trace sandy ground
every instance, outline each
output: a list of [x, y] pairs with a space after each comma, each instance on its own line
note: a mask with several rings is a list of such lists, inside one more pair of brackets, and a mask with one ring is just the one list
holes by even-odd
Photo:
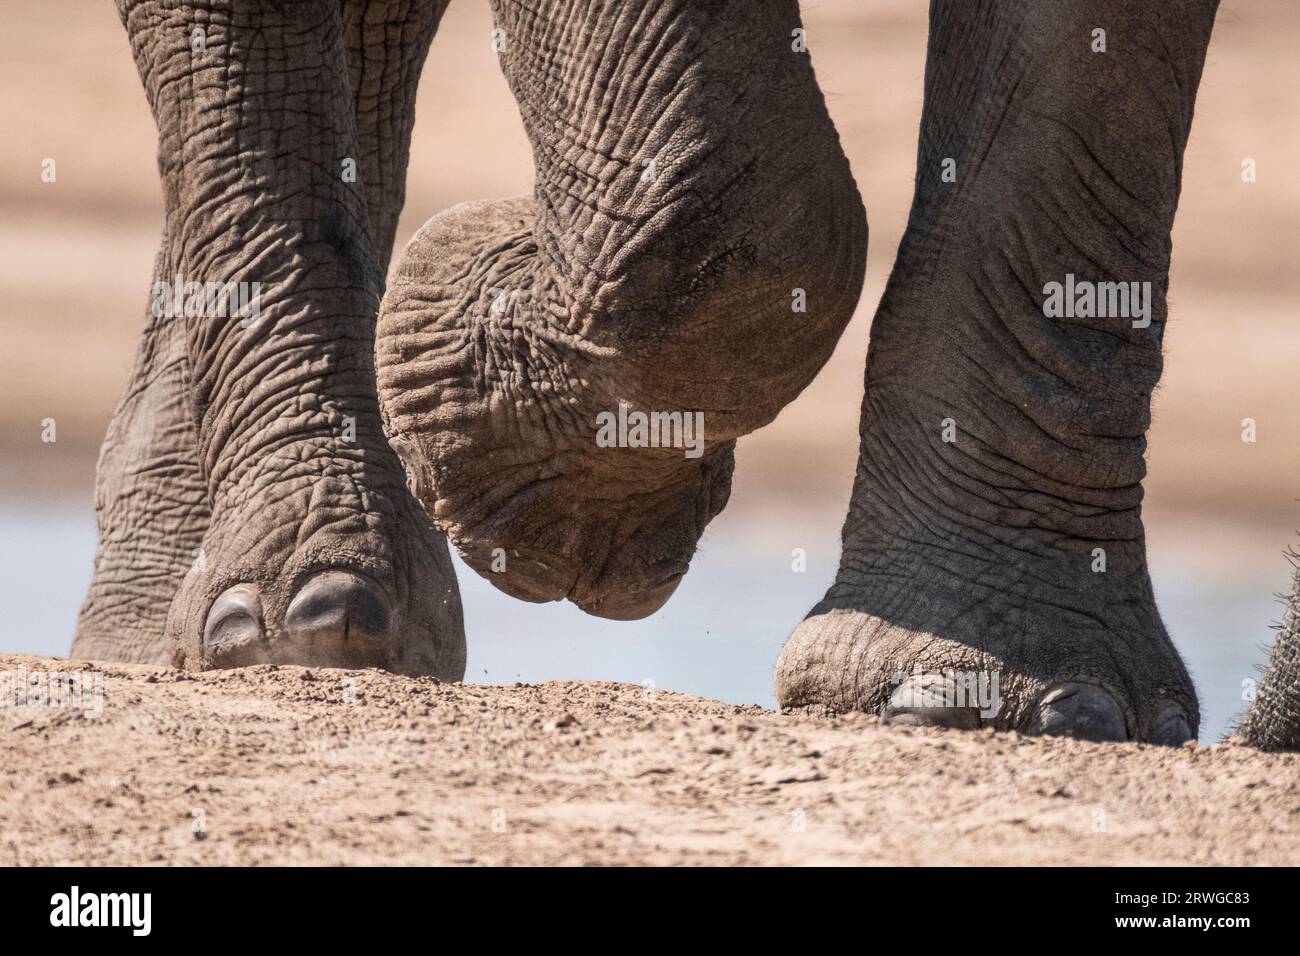
[[[1295, 864], [1300, 861], [1300, 755], [1267, 755], [1236, 745], [1174, 749], [887, 727], [866, 716], [817, 720], [615, 683], [559, 682], [514, 687], [445, 685], [378, 672], [264, 667], [197, 675], [133, 666], [104, 666], [102, 714], [34, 705], [0, 707], [0, 864], [1023, 864]], [[49, 658], [0, 656], [0, 672], [29, 677], [92, 667]]]

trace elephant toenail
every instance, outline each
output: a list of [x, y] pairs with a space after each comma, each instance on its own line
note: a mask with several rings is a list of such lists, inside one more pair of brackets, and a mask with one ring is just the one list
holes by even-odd
[[1096, 742], [1111, 741], [1124, 741], [1129, 739], [1125, 717], [1118, 703], [1112, 695], [1096, 685], [1072, 682], [1055, 686], [1041, 699], [1028, 732], [1035, 734], [1072, 737]]
[[203, 635], [204, 655], [211, 667], [240, 667], [269, 662], [269, 648], [263, 624], [261, 602], [256, 588], [248, 584], [240, 584], [229, 589], [218, 597], [208, 612]]
[[1179, 747], [1194, 736], [1185, 709], [1175, 704], [1167, 704], [1153, 723], [1153, 728], [1147, 742], [1160, 746]]
[[935, 726], [971, 730], [979, 728], [981, 715], [975, 701], [966, 696], [965, 688], [959, 688], [954, 680], [943, 674], [911, 674], [901, 681], [892, 694], [882, 714], [887, 724], [907, 726]]
[[291, 602], [285, 617], [285, 639], [277, 648], [277, 662], [342, 666], [373, 666], [381, 663], [389, 650], [394, 615], [387, 595], [377, 583], [350, 572], [327, 571], [318, 574], [305, 584]]
[[649, 616], [659, 610], [673, 594], [682, 580], [683, 575], [679, 573], [663, 583], [644, 589], [608, 595], [595, 602], [578, 602], [580, 607], [587, 613], [611, 620], [622, 621], [638, 620]]

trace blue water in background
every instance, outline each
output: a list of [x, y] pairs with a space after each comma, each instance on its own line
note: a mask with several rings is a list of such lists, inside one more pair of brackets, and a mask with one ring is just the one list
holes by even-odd
[[[536, 682], [553, 679], [595, 679], [637, 683], [738, 703], [775, 707], [771, 672], [786, 635], [824, 592], [838, 560], [839, 521], [773, 527], [770, 507], [759, 515], [736, 502], [712, 524], [685, 580], [664, 610], [641, 622], [612, 622], [590, 617], [568, 604], [529, 605], [507, 597], [455, 559], [465, 611], [469, 650], [466, 681], [479, 683]], [[1280, 555], [1261, 554], [1255, 566], [1269, 569], [1224, 580], [1199, 573], [1152, 537], [1151, 564], [1158, 600], [1168, 626], [1197, 683], [1202, 703], [1202, 743], [1218, 740], [1243, 709], [1243, 682], [1255, 678], [1282, 609], [1275, 597], [1289, 582], [1289, 567]], [[96, 538], [91, 507], [55, 502], [5, 503], [0, 508], [0, 590], [6, 610], [0, 652], [66, 655], [91, 571]], [[791, 572], [792, 541], [807, 551], [807, 572]]]

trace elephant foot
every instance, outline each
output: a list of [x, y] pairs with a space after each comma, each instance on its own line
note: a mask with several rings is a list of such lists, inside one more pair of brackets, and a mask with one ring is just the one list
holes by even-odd
[[464, 675], [465, 651], [461, 606], [446, 542], [431, 526], [396, 478], [356, 473], [347, 480], [327, 476], [282, 497], [263, 495], [249, 511], [214, 517], [198, 556], [173, 599], [166, 626], [173, 664], [192, 670], [270, 664], [358, 668], [374, 667], [456, 681]]
[[950, 585], [928, 588], [910, 583], [875, 596], [839, 587], [796, 628], [783, 650], [776, 669], [776, 694], [782, 708], [825, 714], [858, 710], [880, 715], [890, 724], [968, 729], [990, 728], [1097, 741], [1139, 741], [1176, 747], [1196, 735], [1198, 716], [1195, 694], [1186, 671], [1168, 639], [1153, 606], [1127, 609], [1125, 621], [1107, 621], [1085, 609], [1068, 610], [1055, 599], [1008, 601], [989, 591], [960, 591]]
[[1262, 750], [1300, 752], [1300, 568], [1293, 575], [1292, 587], [1285, 612], [1276, 634], [1266, 667], [1257, 684], [1253, 701], [1236, 729], [1236, 737]]
[[[388, 430], [414, 493], [470, 566], [511, 596], [528, 601], [570, 600], [589, 613], [616, 620], [642, 618], [659, 609], [685, 574], [700, 534], [729, 498], [734, 441], [715, 439], [711, 416], [677, 412], [677, 422], [691, 425], [693, 448], [672, 448], [667, 428], [660, 447], [625, 447], [597, 438], [602, 413], [618, 414], [621, 400], [604, 385], [636, 378], [630, 369], [605, 368], [561, 330], [546, 327], [532, 292], [548, 283], [538, 270], [531, 199], [458, 206], [430, 221], [408, 246], [379, 316], [376, 372]], [[457, 304], [446, 311], [431, 304], [447, 297], [449, 287]], [[510, 341], [526, 328], [529, 349]], [[449, 276], [467, 275], [458, 288]], [[480, 335], [486, 356], [471, 341]]]
[[[646, 616], [661, 607], [686, 572], [704, 528], [728, 500], [736, 439], [770, 422], [817, 374], [854, 311], [864, 273], [867, 230], [862, 204], [805, 52], [792, 55], [788, 36], [799, 20], [796, 3], [704, 5], [674, 0], [633, 19], [617, 3], [545, 1], [535, 5], [496, 3], [497, 25], [512, 39], [500, 59], [533, 147], [537, 181], [531, 197], [462, 204], [432, 218], [406, 248], [382, 305], [376, 335], [376, 373], [386, 424], [425, 510], [476, 571], [511, 596], [531, 601], [570, 600], [588, 613], [619, 620]], [[727, 43], [699, 43], [707, 36], [727, 36]]]
[[[460, 605], [447, 546], [409, 495], [400, 463], [383, 430], [374, 380], [374, 324], [403, 190], [419, 69], [445, 3], [395, 4], [318, 0], [287, 4], [224, 4], [204, 11], [210, 46], [196, 54], [186, 33], [167, 28], [178, 10], [162, 0], [135, 0], [119, 5], [159, 132], [165, 222], [137, 367], [101, 454], [96, 500], [102, 541], [73, 653], [171, 662], [193, 669], [267, 663], [383, 668], [459, 679], [465, 653]], [[240, 103], [238, 124], [223, 124], [218, 117], [227, 104]]]
[[[777, 697], [783, 706], [828, 711], [864, 710], [901, 722], [1177, 744], [1196, 735], [1199, 717], [1193, 686], [1157, 612], [1147, 568], [1141, 513], [1151, 398], [1162, 371], [1172, 226], [1194, 97], [1213, 21], [1214, 4], [1187, 4], [1176, 24], [1141, 5], [1104, 2], [1110, 35], [1127, 38], [1104, 55], [1065, 38], [1089, 34], [1093, 5], [933, 3], [915, 196], [896, 262], [872, 324], [860, 427], [860, 453], [836, 583], [786, 644], [776, 673]], [[1097, 289], [1117, 295], [1097, 308]], [[1117, 299], [1121, 286], [1135, 293], [1126, 304]]]

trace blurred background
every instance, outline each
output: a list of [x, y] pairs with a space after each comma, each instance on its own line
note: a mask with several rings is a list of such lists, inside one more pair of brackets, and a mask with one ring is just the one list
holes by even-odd
[[[1294, 161], [1300, 153], [1300, 14], [1293, 0], [1224, 0], [1199, 95], [1176, 226], [1165, 377], [1155, 399], [1145, 513], [1156, 598], [1203, 694], [1202, 740], [1217, 739], [1244, 707], [1243, 696], [1264, 658], [1291, 570], [1282, 552], [1297, 540], [1300, 401], [1289, 389], [1300, 355], [1300, 179]], [[97, 451], [137, 347], [161, 219], [155, 132], [115, 8], [108, 0], [0, 0], [0, 592], [4, 606], [0, 651], [66, 655], [92, 566], [95, 542], [92, 488]], [[566, 605], [530, 605], [511, 600], [458, 564], [470, 649], [468, 681], [608, 678], [772, 707], [771, 667], [787, 634], [833, 579], [856, 456], [856, 426], [869, 324], [902, 233], [911, 196], [926, 40], [925, 0], [817, 0], [802, 4], [812, 59], [867, 206], [871, 230], [867, 281], [856, 317], [823, 374], [773, 425], [740, 442], [732, 504], [710, 527], [685, 583], [662, 612], [640, 623], [605, 623]], [[532, 185], [530, 150], [490, 44], [491, 18], [483, 0], [453, 0], [424, 70], [399, 249], [429, 216], [460, 201], [528, 193]], [[1257, 442], [1241, 441], [1241, 421], [1257, 421]], [[1244, 159], [1256, 160], [1258, 182], [1241, 182]], [[57, 442], [41, 442], [42, 420], [57, 422]], [[57, 182], [40, 179], [45, 158], [57, 160]], [[793, 549], [807, 551], [807, 571], [792, 572]]]

